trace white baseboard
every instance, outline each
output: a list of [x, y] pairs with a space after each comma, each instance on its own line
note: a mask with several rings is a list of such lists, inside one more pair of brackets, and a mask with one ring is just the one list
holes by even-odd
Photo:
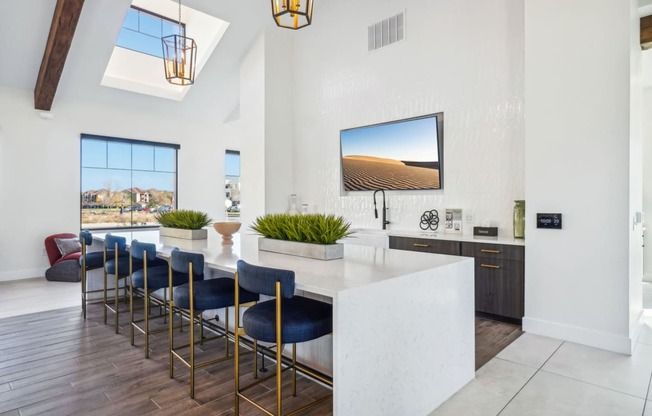
[[652, 273], [644, 273], [643, 277], [643, 281], [646, 282], [651, 282], [652, 284]]
[[47, 267], [41, 267], [43, 268], [26, 269], [22, 270], [8, 271], [4, 271], [0, 272], [0, 281], [23, 280], [25, 279], [41, 277], [45, 280], [45, 272], [47, 269]]
[[641, 310], [637, 320], [630, 328], [631, 339], [633, 340], [632, 345], [632, 351], [638, 340], [638, 339], [643, 329], [645, 322], [645, 311]]
[[593, 330], [580, 327], [533, 318], [523, 317], [523, 331], [563, 340], [610, 351], [631, 355], [635, 344], [634, 339], [616, 334]]

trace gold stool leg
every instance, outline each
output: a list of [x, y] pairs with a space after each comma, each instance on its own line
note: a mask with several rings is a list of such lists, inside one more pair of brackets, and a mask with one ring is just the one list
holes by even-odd
[[292, 373], [293, 381], [292, 379], [293, 389], [293, 396], [297, 396], [296, 379], [296, 343], [294, 343], [292, 347], [292, 363], [293, 367], [292, 369]]
[[229, 341], [228, 337], [229, 323], [229, 307], [225, 308], [225, 323], [224, 327], [225, 331], [225, 344], [226, 356], [230, 355], [229, 354]]
[[144, 343], [145, 353], [145, 358], [149, 358], [149, 310], [150, 300], [149, 293], [147, 289], [145, 289], [144, 300], [145, 304], [144, 311], [144, 329], [145, 333], [144, 335], [145, 339]]
[[116, 265], [115, 286], [114, 296], [115, 316], [115, 333], [118, 334], [119, 332], [119, 278], [117, 274], [117, 267]]
[[257, 379], [258, 377], [258, 346], [257, 341], [255, 338], [253, 342], [254, 348], [254, 355], [253, 359], [254, 361], [254, 379]]
[[134, 329], [134, 315], [133, 294], [133, 286], [130, 286], [129, 293], [129, 298], [130, 320], [130, 341], [132, 346], [134, 346], [135, 342]]
[[198, 323], [200, 327], [200, 345], [203, 345], [204, 338], [203, 323], [203, 312], [200, 312], [198, 316], [199, 318], [199, 319]]
[[168, 264], [169, 289], [168, 310], [169, 318], [168, 322], [169, 328], [168, 335], [169, 333], [169, 374], [170, 378], [174, 378], [173, 357], [173, 348], [174, 344], [173, 327], [173, 309], [174, 305], [173, 300], [172, 274], [172, 269], [170, 264]]
[[103, 289], [103, 307], [104, 311], [103, 313], [104, 323], [106, 326], [107, 322], [107, 309], [106, 305], [108, 304], [107, 301], [107, 278], [106, 267], [104, 270], [103, 278], [104, 282]]
[[[234, 387], [235, 391], [234, 400], [234, 415], [239, 416], [239, 351], [240, 325], [239, 318], [240, 320], [239, 308], [240, 304], [239, 299], [239, 278], [237, 270], [234, 277], [235, 281], [234, 299], [235, 297], [234, 318], [234, 339], [235, 343], [234, 348], [235, 348], [234, 355]], [[254, 369], [256, 365], [257, 345], [254, 339]]]
[[282, 353], [283, 346], [282, 341], [282, 332], [281, 299], [281, 285], [277, 280], [276, 285], [276, 367], [277, 411], [277, 415], [282, 415]]
[[[167, 294], [167, 288], [164, 288], [163, 291], [163, 300], [164, 306], [167, 301], [168, 303]], [[164, 324], [167, 324], [167, 314], [164, 314]]]
[[83, 319], [86, 319], [86, 311], [87, 313], [86, 306], [86, 249], [85, 244], [82, 244], [82, 249], [81, 266], [80, 270], [81, 284], [81, 291], [82, 309]]
[[283, 415], [282, 410], [282, 351], [283, 347], [281, 344], [277, 344], [276, 359], [276, 392], [277, 410], [276, 414], [279, 416]]
[[195, 350], [194, 329], [195, 325], [194, 296], [194, 287], [193, 283], [194, 279], [192, 263], [189, 263], [189, 297], [190, 319], [190, 397], [194, 398], [195, 365]]

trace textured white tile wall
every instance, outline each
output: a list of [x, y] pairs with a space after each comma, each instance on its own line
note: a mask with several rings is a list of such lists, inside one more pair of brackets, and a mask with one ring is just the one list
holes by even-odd
[[[340, 188], [339, 131], [343, 129], [443, 111], [445, 115], [444, 136], [444, 189], [439, 191], [395, 192], [388, 193], [389, 218], [393, 229], [418, 229], [420, 217], [424, 210], [438, 209], [442, 218], [444, 208], [462, 208], [478, 224], [487, 221], [498, 227], [501, 235], [512, 235], [513, 200], [524, 198], [523, 11], [521, 2], [512, 0], [472, 1], [386, 1], [360, 0], [353, 9], [348, 1], [335, 0], [316, 6], [313, 26], [295, 35], [294, 103], [295, 107], [294, 157], [295, 188], [301, 202], [309, 204], [310, 211], [344, 214], [354, 226], [380, 228], [380, 220], [374, 219], [371, 193], [358, 193], [342, 196]], [[406, 41], [372, 52], [367, 51], [367, 25], [402, 11], [406, 11]]]

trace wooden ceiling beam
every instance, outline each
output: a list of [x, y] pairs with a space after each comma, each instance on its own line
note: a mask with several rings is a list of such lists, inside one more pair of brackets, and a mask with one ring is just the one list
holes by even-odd
[[652, 48], [652, 16], [646, 16], [640, 18], [640, 43], [643, 50]]
[[58, 85], [73, 38], [78, 21], [84, 4], [84, 0], [57, 0], [49, 34], [34, 92], [35, 109], [48, 111], [51, 109]]

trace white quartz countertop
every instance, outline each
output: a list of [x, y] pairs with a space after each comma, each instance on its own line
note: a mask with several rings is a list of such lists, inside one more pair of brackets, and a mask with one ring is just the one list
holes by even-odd
[[525, 246], [525, 242], [524, 239], [515, 239], [511, 237], [497, 237], [475, 236], [468, 234], [460, 234], [446, 233], [438, 231], [400, 231], [388, 230], [388, 235], [391, 236], [417, 238], [422, 238], [442, 240], [467, 242], [488, 243]]
[[360, 239], [361, 241], [374, 240], [389, 236], [415, 238], [422, 238], [438, 240], [484, 243], [514, 245], [521, 246], [525, 246], [525, 240], [501, 236], [497, 237], [475, 236], [468, 234], [460, 234], [446, 233], [442, 231], [401, 230], [388, 230], [360, 228], [352, 228], [351, 230], [355, 232], [353, 235], [345, 239], [339, 240], [342, 242], [352, 242], [355, 244], [355, 239]]
[[[158, 230], [138, 231], [111, 232], [112, 235], [125, 236], [130, 243], [133, 239], [157, 244], [157, 254], [165, 259], [174, 247], [184, 250], [203, 253], [205, 257], [205, 262], [208, 267], [229, 272], [235, 272], [237, 260], [242, 259], [253, 264], [269, 267], [286, 269], [295, 271], [297, 289], [334, 298], [339, 292], [351, 289], [456, 263], [474, 261], [464, 257], [432, 254], [350, 244], [344, 245], [344, 259], [325, 261], [261, 251], [258, 250], [258, 236], [238, 233], [234, 234], [233, 247], [222, 247], [221, 238], [214, 230], [208, 230], [208, 240], [188, 240], [159, 236]], [[102, 242], [106, 233], [94, 233], [94, 237]]]

